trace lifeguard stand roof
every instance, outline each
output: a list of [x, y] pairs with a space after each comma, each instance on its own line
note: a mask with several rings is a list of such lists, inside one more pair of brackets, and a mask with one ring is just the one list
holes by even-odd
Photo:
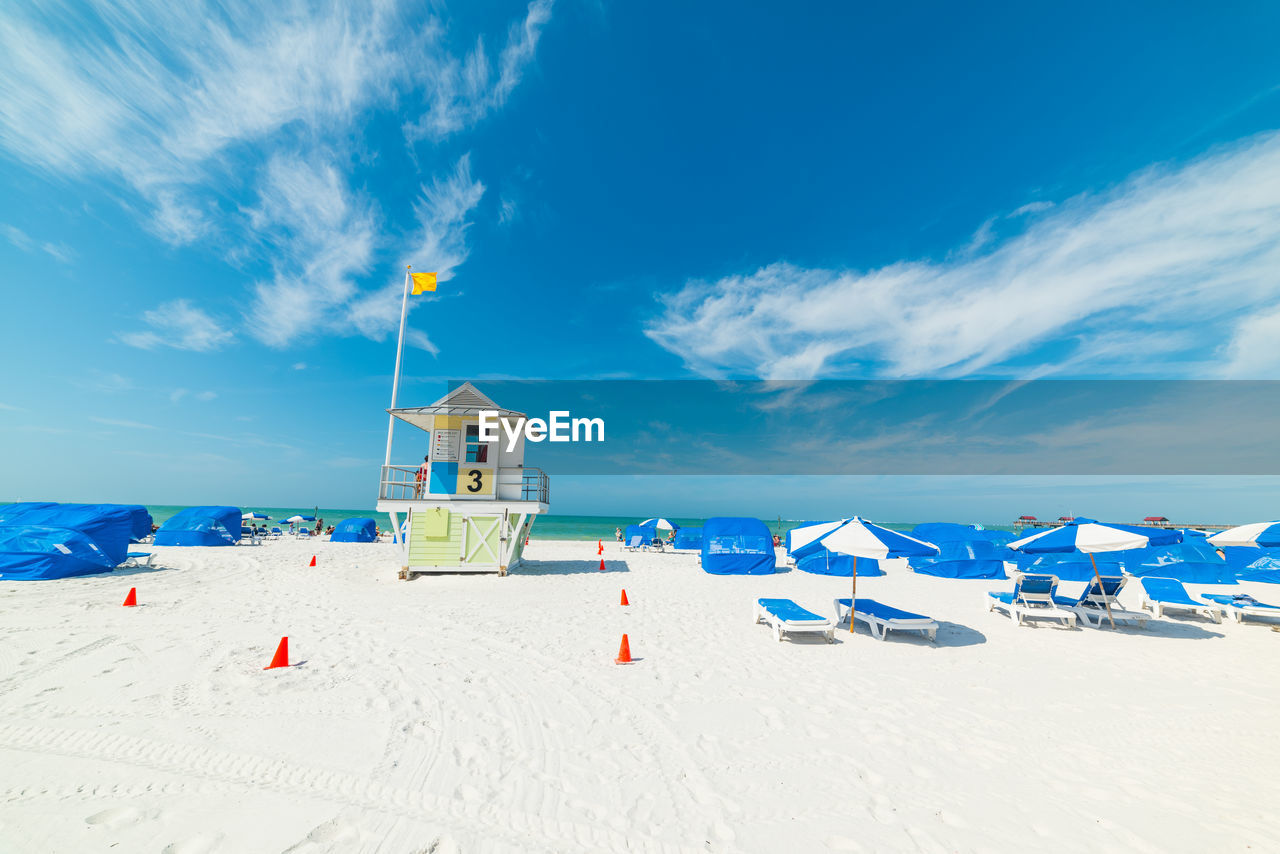
[[431, 430], [434, 424], [433, 419], [435, 415], [455, 415], [459, 416], [476, 415], [482, 411], [495, 411], [499, 417], [525, 419], [525, 413], [503, 409], [478, 390], [469, 382], [465, 382], [429, 406], [409, 408], [400, 408], [386, 410], [393, 416], [423, 430]]

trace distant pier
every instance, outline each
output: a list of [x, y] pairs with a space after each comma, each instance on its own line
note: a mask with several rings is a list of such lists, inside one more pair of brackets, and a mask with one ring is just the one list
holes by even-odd
[[[1185, 528], [1218, 531], [1225, 530], [1235, 526], [1228, 524], [1208, 524], [1172, 522], [1162, 517], [1145, 519], [1140, 522], [1121, 523], [1136, 526], [1180, 529]], [[1041, 520], [1034, 517], [1024, 516], [1019, 518], [1012, 523], [1012, 528], [1015, 534], [1027, 529], [1042, 529], [1058, 527], [1073, 521], [1074, 517], [1063, 517], [1053, 520]]]

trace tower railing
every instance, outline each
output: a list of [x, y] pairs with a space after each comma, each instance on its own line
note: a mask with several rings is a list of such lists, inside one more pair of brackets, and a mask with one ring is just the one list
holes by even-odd
[[500, 467], [496, 472], [498, 479], [494, 494], [470, 495], [464, 493], [444, 495], [433, 495], [430, 491], [430, 479], [419, 480], [419, 466], [388, 465], [382, 467], [379, 494], [379, 500], [401, 501], [426, 500], [436, 497], [451, 500], [517, 500], [549, 504], [549, 475], [539, 469], [527, 467]]

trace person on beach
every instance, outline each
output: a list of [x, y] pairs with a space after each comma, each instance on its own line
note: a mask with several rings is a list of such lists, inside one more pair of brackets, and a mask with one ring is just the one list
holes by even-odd
[[319, 518], [316, 524], [313, 535], [315, 536], [319, 536], [323, 529], [323, 518]]
[[621, 542], [623, 541], [623, 533], [621, 527], [615, 527], [615, 537], [616, 541]]
[[425, 491], [425, 486], [429, 478], [429, 455], [424, 455], [423, 462], [419, 467], [416, 476], [416, 484], [415, 497], [421, 497]]

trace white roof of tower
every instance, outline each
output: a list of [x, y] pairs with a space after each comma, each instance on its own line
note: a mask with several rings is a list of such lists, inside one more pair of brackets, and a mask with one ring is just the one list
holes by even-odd
[[432, 429], [434, 415], [475, 415], [484, 410], [494, 411], [501, 417], [524, 418], [526, 414], [501, 408], [469, 382], [465, 382], [431, 405], [423, 407], [388, 409], [389, 413], [399, 419], [425, 430]]

